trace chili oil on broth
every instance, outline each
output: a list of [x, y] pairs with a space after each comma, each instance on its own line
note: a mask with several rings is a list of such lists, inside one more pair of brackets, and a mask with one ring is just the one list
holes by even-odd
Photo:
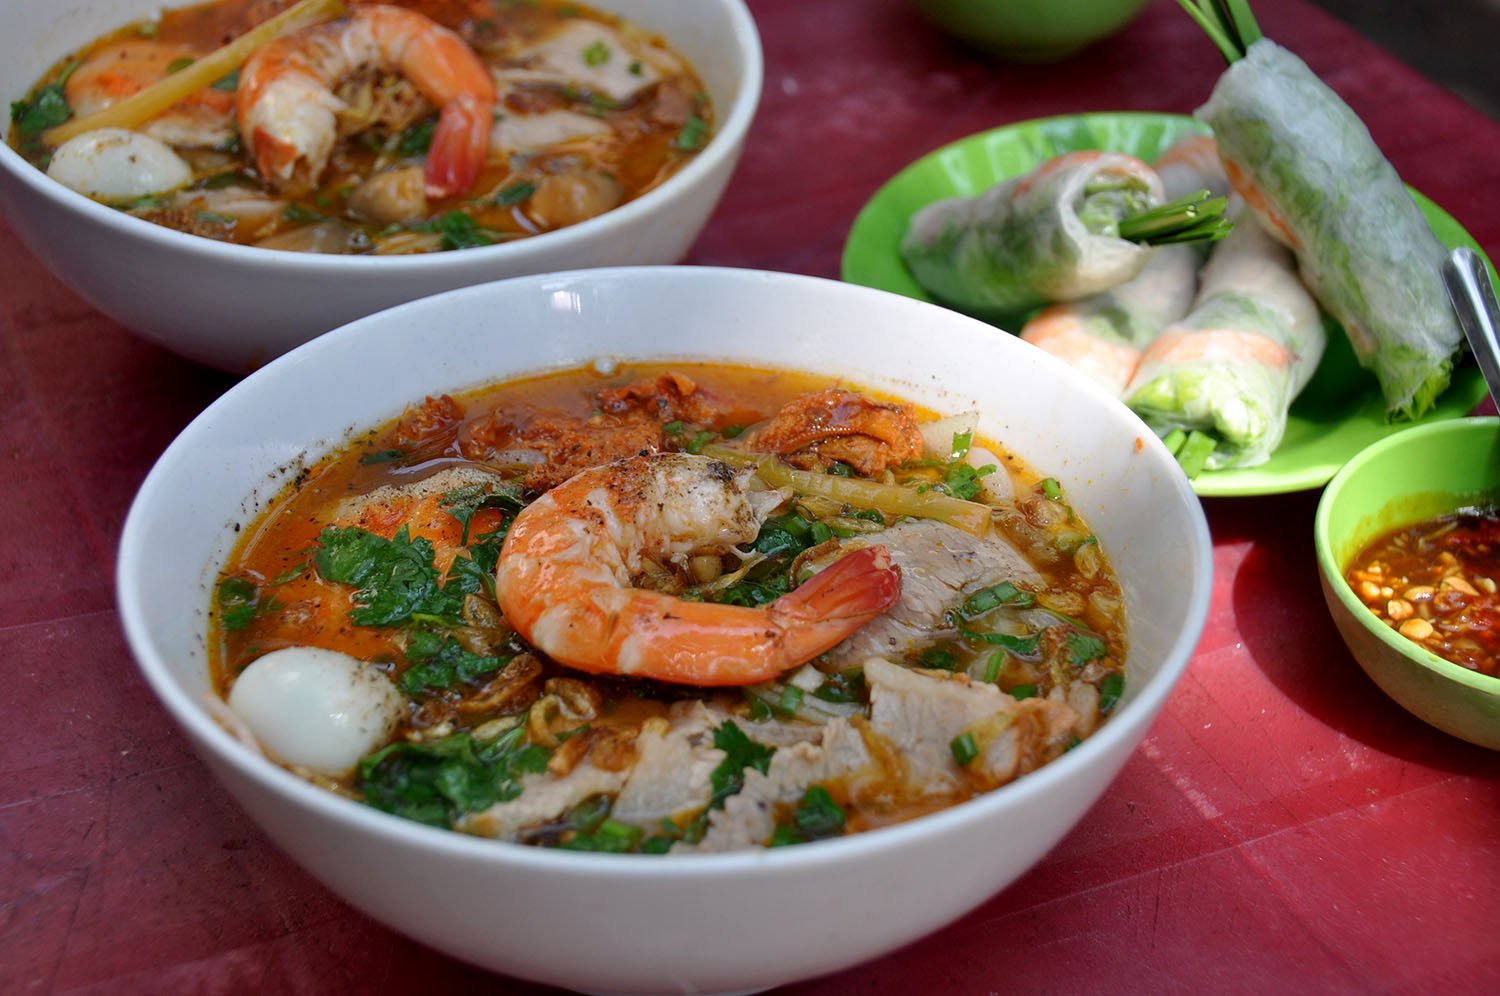
[[[636, 199], [672, 177], [711, 140], [715, 118], [706, 88], [691, 65], [663, 38], [608, 12], [565, 0], [408, 0], [398, 4], [458, 33], [498, 80], [490, 150], [469, 192], [433, 201], [422, 195], [421, 172], [438, 111], [407, 80], [392, 72], [366, 71], [344, 80], [333, 90], [342, 103], [338, 140], [316, 185], [310, 190], [278, 190], [258, 173], [240, 137], [233, 110], [238, 71], [138, 129], [155, 129], [192, 170], [190, 183], [164, 194], [99, 199], [138, 218], [215, 240], [298, 251], [355, 254], [421, 253], [495, 244], [566, 228]], [[105, 105], [207, 54], [293, 5], [293, 0], [216, 0], [161, 12], [158, 18], [122, 27], [60, 60], [21, 104], [31, 106], [48, 87], [61, 84], [70, 104]], [[559, 30], [578, 40], [576, 80], [556, 69], [560, 56], [543, 71], [523, 68]], [[20, 154], [45, 171], [53, 151], [14, 119], [7, 139]], [[182, 126], [163, 124], [181, 112], [188, 118]]]
[[[351, 655], [403, 686], [403, 715], [394, 736], [355, 771], [337, 775], [288, 767], [341, 794], [436, 825], [547, 846], [653, 852], [722, 842], [712, 823], [747, 788], [772, 794], [773, 836], [735, 846], [796, 842], [875, 828], [948, 807], [1049, 762], [1107, 719], [1123, 683], [1126, 639], [1123, 599], [1104, 555], [1057, 485], [988, 439], [973, 442], [996, 457], [994, 476], [1014, 498], [993, 502], [992, 529], [1036, 571], [1027, 582], [991, 576], [951, 599], [935, 632], [890, 658], [888, 701], [902, 703], [911, 678], [943, 708], [962, 712], [937, 739], [902, 746], [872, 722], [865, 668], [833, 651], [774, 680], [742, 688], [708, 689], [569, 670], [547, 659], [512, 631], [483, 585], [468, 593], [449, 624], [360, 625], [351, 620], [357, 586], [328, 580], [316, 566], [318, 552], [349, 503], [446, 474], [500, 465], [507, 480], [524, 480], [530, 469], [516, 435], [538, 425], [558, 453], [575, 454], [581, 440], [565, 433], [568, 426], [606, 438], [624, 422], [653, 429], [659, 449], [720, 452], [750, 438], [785, 406], [830, 387], [830, 379], [798, 372], [680, 362], [554, 373], [417, 402], [393, 422], [363, 433], [301, 474], [246, 530], [221, 574], [211, 614], [210, 667], [214, 687], [225, 700], [245, 667], [273, 650], [310, 645]], [[710, 796], [643, 824], [615, 819], [611, 791], [592, 792], [522, 827], [487, 817], [529, 781], [563, 779], [590, 768], [635, 770], [642, 730], [678, 729], [699, 710], [692, 757], [709, 775]], [[755, 547], [777, 551], [733, 589], [745, 605], [773, 597], [782, 576], [825, 545], [853, 546], [895, 534], [896, 517], [805, 497], [767, 518]], [[862, 769], [772, 788], [775, 753], [795, 754], [797, 736], [830, 737], [831, 724], [864, 748]], [[451, 582], [466, 555], [492, 574], [492, 554], [515, 508], [503, 498], [473, 510], [465, 528], [469, 544], [446, 569]], [[974, 480], [941, 454], [887, 469], [877, 478], [916, 489], [961, 488]], [[968, 770], [974, 752], [1004, 736], [1017, 740], [1013, 768], [1002, 777]], [[639, 584], [687, 597], [707, 597], [698, 581], [659, 564]], [[454, 775], [453, 764], [464, 779], [489, 781], [473, 800], [435, 799], [423, 786]], [[665, 379], [680, 378], [711, 403], [695, 410], [651, 397]], [[913, 782], [914, 763], [902, 749], [916, 749], [942, 776]], [[445, 667], [459, 676], [444, 688], [411, 679]], [[1076, 705], [1076, 729], [1040, 729], [1063, 711]], [[435, 635], [458, 646], [445, 663], [427, 655]], [[399, 523], [376, 516], [357, 520], [388, 539]], [[418, 802], [394, 798], [387, 781], [418, 786]], [[438, 516], [451, 536], [465, 532], [445, 510]], [[621, 418], [606, 409], [632, 397]], [[719, 569], [733, 573], [738, 561], [724, 556]], [[517, 492], [529, 502], [538, 491], [523, 486]], [[883, 404], [900, 400], [862, 391]], [[918, 582], [908, 565], [902, 583]]]

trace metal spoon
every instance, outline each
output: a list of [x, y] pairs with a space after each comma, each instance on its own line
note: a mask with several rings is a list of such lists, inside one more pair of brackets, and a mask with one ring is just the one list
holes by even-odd
[[1446, 289], [1493, 400], [1500, 406], [1500, 330], [1500, 305], [1486, 265], [1478, 253], [1468, 248], [1456, 248], [1451, 251], [1444, 268], [1444, 278]]

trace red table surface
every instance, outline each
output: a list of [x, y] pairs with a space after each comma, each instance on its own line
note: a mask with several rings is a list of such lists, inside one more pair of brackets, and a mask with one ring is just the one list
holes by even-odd
[[[789, 993], [1212, 991], [1500, 992], [1500, 756], [1443, 735], [1399, 709], [1367, 680], [1344, 648], [1322, 605], [1310, 539], [1317, 493], [1207, 501], [1216, 572], [1210, 621], [1184, 678], [1142, 746], [1103, 798], [1034, 870], [972, 913], [915, 944], [857, 968], [786, 988]], [[551, 991], [485, 973], [400, 937], [344, 904], [273, 848], [212, 780], [137, 675], [120, 633], [111, 581], [116, 540], [135, 487], [176, 432], [232, 382], [136, 339], [62, 287], [0, 223], [0, 461], [0, 600], [0, 724], [7, 731], [0, 749], [0, 992], [258, 992]], [[1223, 66], [1215, 51], [1172, 0], [1156, 0], [1127, 31], [1064, 63], [1038, 67], [996, 65], [935, 33], [901, 0], [751, 0], [767, 56], [765, 95], [736, 178], [687, 261], [837, 276], [841, 246], [857, 210], [887, 178], [924, 153], [963, 136], [1016, 120], [1095, 110], [1193, 111]], [[1264, 31], [1298, 53], [1361, 115], [1406, 181], [1449, 210], [1493, 256], [1500, 243], [1500, 127], [1301, 0], [1256, 0]]]

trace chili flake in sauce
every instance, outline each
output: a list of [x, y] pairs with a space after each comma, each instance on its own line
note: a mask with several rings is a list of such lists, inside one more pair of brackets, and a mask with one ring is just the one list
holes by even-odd
[[1500, 573], [1500, 508], [1466, 508], [1388, 532], [1363, 549], [1348, 569], [1345, 576], [1353, 590], [1376, 615], [1407, 638], [1451, 662], [1491, 676], [1500, 677], [1500, 594], [1496, 594]]

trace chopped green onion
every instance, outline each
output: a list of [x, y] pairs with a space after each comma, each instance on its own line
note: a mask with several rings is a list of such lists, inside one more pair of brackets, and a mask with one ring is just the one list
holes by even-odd
[[1027, 683], [1014, 686], [1007, 691], [1015, 700], [1021, 700], [1037, 696], [1037, 686], [1033, 683]]
[[583, 50], [583, 60], [589, 67], [597, 67], [609, 61], [611, 54], [607, 45], [601, 40], [596, 40]]
[[966, 731], [953, 739], [950, 743], [950, 749], [957, 764], [961, 766], [967, 766], [978, 757], [978, 748], [972, 733]]
[[1048, 477], [1042, 481], [1040, 485], [1044, 495], [1049, 499], [1054, 500], [1059, 500], [1062, 496], [1062, 489], [1060, 483], [1054, 478]]
[[1215, 450], [1217, 442], [1213, 436], [1194, 430], [1188, 434], [1186, 439], [1175, 455], [1177, 460], [1188, 478], [1193, 479], [1205, 468], [1206, 462]]
[[1121, 221], [1118, 227], [1118, 235], [1122, 239], [1148, 245], [1160, 245], [1202, 241], [1214, 241], [1225, 236], [1233, 225], [1224, 215], [1228, 200], [1222, 196], [1215, 198], [1206, 189], [1166, 203]]
[[803, 699], [803, 690], [797, 686], [788, 684], [783, 690], [780, 699], [777, 704], [777, 709], [784, 714], [793, 715], [798, 711]]

